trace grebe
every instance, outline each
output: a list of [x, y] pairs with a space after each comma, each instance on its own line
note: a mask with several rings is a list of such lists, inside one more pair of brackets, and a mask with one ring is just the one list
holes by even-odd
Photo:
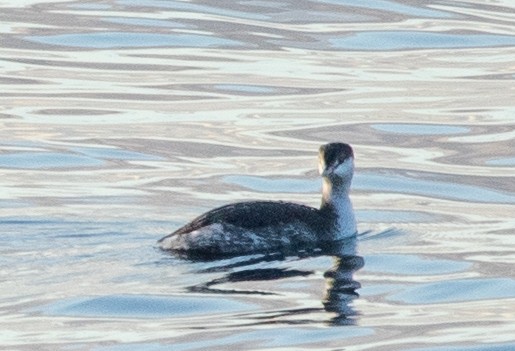
[[278, 201], [255, 201], [235, 203], [214, 209], [198, 217], [191, 222], [158, 241], [160, 248], [182, 254], [210, 257], [240, 255], [262, 253], [292, 252], [329, 246], [336, 241], [356, 236], [356, 222], [349, 195], [354, 169], [354, 155], [350, 145], [343, 143], [330, 143], [319, 147], [319, 172], [322, 178], [322, 201], [320, 209], [293, 203]]

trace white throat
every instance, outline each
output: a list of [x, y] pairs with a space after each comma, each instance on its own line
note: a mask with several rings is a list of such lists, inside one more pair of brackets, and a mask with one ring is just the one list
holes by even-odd
[[350, 179], [346, 182], [336, 185], [328, 178], [324, 177], [323, 179], [322, 198], [322, 207], [330, 207], [336, 216], [336, 220], [337, 232], [335, 233], [337, 237], [333, 239], [339, 240], [354, 236], [357, 232], [357, 225], [351, 201], [349, 196], [350, 188]]

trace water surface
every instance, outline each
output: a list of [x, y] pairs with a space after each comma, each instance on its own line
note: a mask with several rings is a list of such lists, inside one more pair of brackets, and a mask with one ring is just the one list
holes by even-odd
[[[0, 350], [41, 350], [319, 350], [494, 351], [515, 349], [515, 257], [514, 104], [515, 5], [508, 1], [348, 1], [344, 0], [268, 1], [25, 1], [0, 3]], [[251, 199], [290, 200], [318, 207], [320, 184], [315, 171], [318, 145], [337, 139], [354, 145], [357, 167], [352, 196], [361, 231], [357, 244], [339, 257], [319, 252], [304, 252], [294, 256], [247, 256], [206, 262], [180, 259], [157, 250], [156, 241], [202, 212], [225, 203]]]

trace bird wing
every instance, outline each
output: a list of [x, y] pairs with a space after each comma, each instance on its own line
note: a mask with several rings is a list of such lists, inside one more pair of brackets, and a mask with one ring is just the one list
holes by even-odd
[[173, 234], [185, 234], [209, 225], [216, 223], [224, 223], [252, 230], [260, 227], [278, 225], [282, 225], [299, 219], [316, 225], [321, 224], [322, 220], [318, 209], [311, 207], [299, 204], [274, 201], [255, 201], [251, 202], [241, 202], [223, 206], [209, 211], [196, 218], [191, 222], [175, 231]]

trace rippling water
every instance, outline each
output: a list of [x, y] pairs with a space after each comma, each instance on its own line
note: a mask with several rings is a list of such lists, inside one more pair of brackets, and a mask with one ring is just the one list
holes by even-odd
[[[515, 349], [515, 218], [515, 141], [515, 4], [511, 1], [390, 1], [386, 0], [218, 1], [6, 1], [0, 1], [0, 349], [17, 350], [305, 350], [327, 350], [494, 351]], [[212, 262], [190, 262], [157, 251], [155, 241], [200, 213], [220, 204], [247, 199], [285, 199], [318, 206], [320, 185], [315, 172], [317, 146], [333, 139], [353, 143], [358, 168], [352, 193], [361, 232], [355, 253], [339, 260], [322, 254], [297, 257], [244, 257]]]

